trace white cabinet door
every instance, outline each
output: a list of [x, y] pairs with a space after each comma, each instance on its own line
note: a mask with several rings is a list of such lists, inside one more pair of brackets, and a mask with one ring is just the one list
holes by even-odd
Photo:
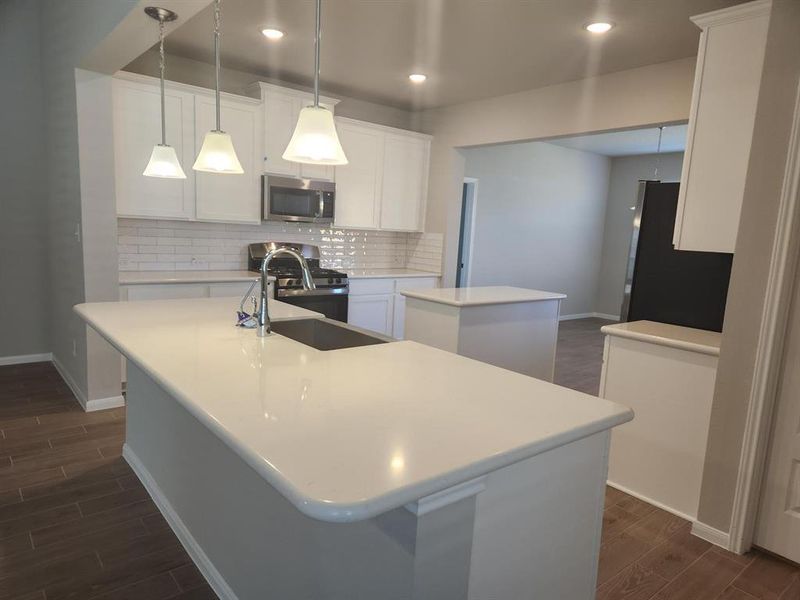
[[[265, 148], [263, 160], [263, 171], [267, 173], [312, 179], [333, 180], [334, 176], [334, 170], [332, 166], [318, 165], [307, 165], [284, 160], [282, 156], [293, 134], [300, 111], [303, 107], [312, 103], [310, 95], [299, 95], [295, 92], [289, 92], [283, 93], [277, 90], [268, 90], [263, 93], [264, 110]], [[328, 108], [332, 108], [324, 104]]]
[[350, 296], [348, 302], [348, 323], [387, 335], [392, 335], [394, 294], [380, 295]]
[[422, 229], [422, 218], [427, 191], [429, 146], [429, 141], [416, 137], [391, 134], [386, 134], [383, 157], [380, 225], [381, 229], [418, 231]]
[[365, 228], [375, 228], [379, 226], [381, 182], [381, 172], [383, 161], [384, 133], [377, 129], [348, 122], [339, 122], [338, 129], [340, 140], [350, 163], [336, 168], [336, 192], [335, 225], [342, 227]]
[[183, 219], [191, 219], [194, 215], [194, 180], [191, 168], [194, 158], [194, 96], [190, 93], [166, 89], [165, 103], [167, 143], [175, 148], [187, 179], [172, 179], [145, 177], [143, 172], [149, 160], [153, 147], [161, 141], [160, 92], [158, 86], [120, 80], [113, 80], [113, 115], [117, 211], [120, 216]]
[[674, 245], [678, 250], [733, 252], [737, 236], [763, 65], [769, 16], [769, 5], [754, 13], [750, 2], [730, 9], [692, 18], [703, 29], [698, 56], [674, 236]]
[[[260, 124], [259, 107], [254, 104], [223, 99], [221, 103], [221, 128], [231, 135], [236, 152], [244, 171], [243, 175], [195, 172], [196, 184], [196, 220], [231, 222], [260, 223], [260, 169], [256, 168], [256, 158], [260, 153]], [[196, 147], [200, 149], [205, 133], [216, 128], [214, 97], [196, 96]]]

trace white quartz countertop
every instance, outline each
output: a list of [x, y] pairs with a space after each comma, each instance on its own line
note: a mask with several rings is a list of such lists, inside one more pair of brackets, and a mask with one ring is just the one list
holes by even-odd
[[622, 337], [680, 349], [687, 350], [709, 355], [718, 356], [720, 351], [721, 333], [650, 321], [643, 320], [604, 326], [600, 330], [607, 335]]
[[[503, 467], [631, 420], [633, 412], [624, 406], [411, 341], [407, 341], [322, 352], [279, 335], [259, 339], [254, 331], [233, 327], [235, 304], [228, 298], [81, 304], [74, 309], [83, 319], [168, 392], [302, 512], [321, 521], [344, 522], [367, 519]], [[315, 314], [271, 300], [271, 311], [275, 320]]]
[[565, 294], [523, 288], [503, 286], [487, 287], [445, 288], [401, 291], [401, 294], [408, 297], [425, 300], [437, 303], [461, 307], [466, 306], [518, 303], [549, 300], [560, 300], [566, 298]]
[[191, 270], [187, 271], [120, 271], [119, 276], [119, 284], [124, 285], [149, 284], [178, 283], [222, 283], [227, 282], [250, 281], [259, 277], [258, 273], [245, 270]]
[[436, 278], [441, 277], [439, 273], [403, 268], [395, 269], [352, 269], [346, 270], [348, 278], [357, 279], [367, 279], [372, 278], [376, 279], [385, 278], [406, 278], [429, 277]]

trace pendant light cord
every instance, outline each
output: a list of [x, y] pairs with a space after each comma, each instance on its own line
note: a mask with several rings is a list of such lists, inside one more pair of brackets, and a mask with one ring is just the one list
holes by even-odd
[[656, 160], [654, 171], [654, 180], [658, 180], [658, 174], [660, 163], [660, 155], [664, 126], [659, 126], [659, 132], [657, 145]]
[[220, 104], [220, 44], [221, 0], [215, 0], [214, 9], [214, 43], [215, 65], [215, 87], [216, 109], [216, 131], [221, 131]]
[[315, 53], [314, 76], [314, 106], [319, 108], [319, 89], [320, 67], [320, 49], [321, 27], [321, 0], [316, 0], [316, 11], [315, 34]]
[[159, 53], [160, 61], [159, 68], [160, 72], [161, 114], [161, 145], [166, 147], [166, 130], [165, 107], [165, 61], [164, 38], [164, 29], [165, 25], [163, 19], [159, 19]]

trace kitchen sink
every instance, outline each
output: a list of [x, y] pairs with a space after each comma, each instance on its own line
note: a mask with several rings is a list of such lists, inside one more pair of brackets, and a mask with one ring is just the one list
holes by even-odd
[[273, 332], [289, 338], [301, 343], [323, 351], [381, 344], [393, 341], [392, 339], [373, 332], [368, 333], [352, 326], [326, 318], [320, 319], [315, 318], [283, 321], [272, 321], [271, 328]]

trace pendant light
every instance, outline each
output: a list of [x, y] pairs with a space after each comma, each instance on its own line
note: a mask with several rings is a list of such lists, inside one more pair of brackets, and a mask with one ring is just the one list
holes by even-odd
[[222, 130], [220, 124], [220, 34], [221, 0], [214, 0], [214, 42], [215, 62], [216, 128], [206, 133], [201, 149], [193, 166], [193, 170], [222, 174], [243, 174], [244, 172], [236, 154], [230, 135]]
[[316, 0], [316, 9], [315, 56], [314, 73], [314, 105], [302, 108], [292, 137], [282, 157], [289, 161], [308, 164], [339, 165], [349, 164], [338, 137], [331, 111], [319, 105], [320, 44], [321, 32], [321, 0]]
[[161, 143], [154, 146], [150, 159], [143, 173], [144, 176], [151, 177], [181, 179], [185, 180], [186, 176], [181, 166], [174, 148], [166, 143], [165, 92], [165, 63], [164, 40], [164, 23], [177, 20], [177, 14], [167, 9], [156, 7], [145, 7], [145, 13], [159, 22], [160, 83], [161, 121]]

